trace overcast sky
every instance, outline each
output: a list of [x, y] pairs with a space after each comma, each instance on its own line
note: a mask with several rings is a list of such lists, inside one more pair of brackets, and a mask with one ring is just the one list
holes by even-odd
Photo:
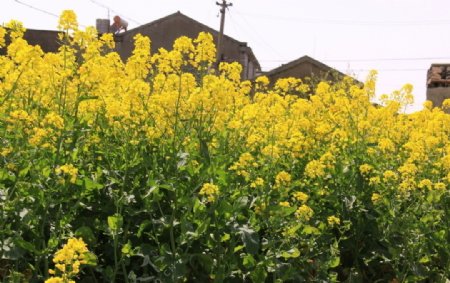
[[[308, 55], [342, 72], [352, 75], [363, 81], [369, 70], [375, 69], [379, 71], [377, 94], [389, 93], [407, 83], [413, 83], [416, 103], [408, 112], [421, 109], [426, 97], [426, 72], [432, 63], [450, 63], [450, 0], [317, 0], [313, 1], [287, 0], [270, 1], [266, 0], [227, 0], [234, 5], [227, 10], [225, 24], [225, 33], [240, 41], [248, 42], [265, 72], [302, 56]], [[58, 16], [63, 9], [72, 9], [77, 13], [80, 25], [95, 25], [95, 18], [112, 18], [117, 13], [129, 21], [129, 29], [179, 11], [215, 29], [219, 29], [219, 8], [214, 0], [131, 0], [127, 1], [108, 0], [1, 0], [0, 23], [15, 19], [22, 21], [28, 29], [56, 29]]]

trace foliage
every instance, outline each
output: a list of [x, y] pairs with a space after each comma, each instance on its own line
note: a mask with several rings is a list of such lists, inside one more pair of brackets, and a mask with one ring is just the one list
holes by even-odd
[[309, 100], [289, 93], [310, 90], [298, 80], [281, 81], [271, 90], [265, 77], [254, 82], [240, 81], [241, 66], [236, 63], [222, 63], [216, 72], [211, 68], [216, 55], [211, 35], [202, 33], [194, 40], [184, 37], [175, 41], [173, 50], [150, 54], [150, 39], [137, 34], [134, 53], [125, 64], [114, 51], [113, 35], [107, 34], [98, 39], [94, 29], [78, 30], [75, 16], [67, 11], [60, 21], [62, 45], [58, 53], [46, 53], [22, 40], [23, 28], [15, 21], [7, 31], [0, 27], [0, 45], [6, 33], [11, 39], [6, 55], [0, 57], [0, 279], [14, 282], [41, 282], [50, 278], [52, 256], [67, 239], [82, 239], [92, 253], [88, 264], [71, 276], [82, 282], [221, 282], [445, 282], [450, 277], [450, 194], [450, 117], [438, 108], [425, 107], [422, 111], [407, 115], [398, 112], [412, 98], [410, 86], [383, 98], [383, 107], [373, 105], [375, 72], [362, 88], [349, 78], [337, 83], [320, 82]]

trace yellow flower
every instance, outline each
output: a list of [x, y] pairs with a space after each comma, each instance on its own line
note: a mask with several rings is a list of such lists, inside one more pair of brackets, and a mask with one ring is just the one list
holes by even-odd
[[361, 173], [361, 174], [366, 175], [372, 171], [373, 169], [374, 168], [370, 165], [368, 164], [364, 164], [360, 166], [359, 169]]
[[327, 219], [329, 225], [333, 226], [335, 225], [339, 225], [340, 223], [340, 219], [337, 217], [333, 215], [331, 217], [330, 215]]
[[376, 185], [380, 183], [380, 177], [378, 176], [373, 177], [369, 178], [369, 185]]
[[442, 104], [442, 108], [445, 109], [449, 109], [450, 107], [450, 98], [449, 100], [448, 98], [444, 100]]
[[264, 180], [262, 178], [258, 177], [250, 184], [251, 189], [252, 188], [260, 187], [264, 185]]
[[44, 282], [47, 283], [66, 283], [67, 281], [60, 277], [53, 277], [48, 279]]
[[397, 178], [397, 174], [394, 171], [390, 170], [386, 170], [383, 174], [383, 179], [384, 177], [385, 181], [394, 180]]
[[422, 179], [424, 180], [421, 180], [417, 186], [422, 189], [423, 188], [432, 189], [433, 183], [432, 184], [431, 180], [427, 179]]
[[2, 27], [0, 27], [0, 48], [4, 46], [5, 44], [5, 40], [6, 30]]
[[66, 31], [67, 30], [77, 30], [78, 28], [77, 16], [76, 15], [73, 10], [64, 10], [61, 15], [59, 19], [58, 29]]
[[286, 201], [282, 201], [284, 202], [280, 202], [279, 205], [283, 207], [290, 207], [290, 203]]
[[215, 200], [219, 192], [219, 190], [218, 186], [215, 185], [210, 183], [205, 183], [202, 187], [199, 193], [199, 195], [203, 195], [207, 197], [207, 201], [210, 202], [216, 201]]
[[57, 174], [61, 174], [62, 173], [69, 176], [70, 178], [70, 182], [75, 184], [78, 173], [78, 169], [71, 164], [66, 164], [61, 166], [60, 166], [55, 169], [55, 173]]
[[87, 246], [81, 238], [70, 238], [66, 244], [59, 250], [55, 254], [53, 260], [55, 264], [55, 269], [50, 269], [49, 274], [53, 275], [57, 274], [62, 276], [58, 276], [50, 278], [44, 282], [75, 282], [69, 278], [75, 277], [80, 271], [81, 264], [88, 264], [84, 259], [87, 253], [89, 253]]
[[297, 218], [301, 219], [302, 220], [307, 221], [312, 217], [314, 213], [312, 209], [308, 206], [304, 204], [297, 209], [296, 213]]
[[446, 185], [444, 183], [440, 182], [434, 184], [434, 189], [438, 190], [442, 190], [441, 191], [446, 189]]
[[303, 203], [305, 203], [309, 198], [310, 197], [306, 194], [302, 192], [295, 192], [293, 195], [295, 199]]
[[287, 186], [290, 184], [291, 180], [291, 175], [288, 173], [284, 171], [282, 171], [278, 173], [275, 178], [275, 188], [278, 188], [283, 186]]
[[371, 199], [373, 203], [377, 203], [380, 199], [381, 201], [382, 196], [378, 193], [373, 193]]
[[6, 147], [4, 148], [0, 151], [0, 155], [4, 157], [5, 157], [10, 154], [13, 150], [13, 148], [11, 147]]
[[324, 176], [325, 174], [325, 170], [324, 172], [325, 166], [320, 161], [316, 160], [312, 160], [306, 165], [305, 170], [305, 174], [307, 177], [314, 178], [319, 178]]

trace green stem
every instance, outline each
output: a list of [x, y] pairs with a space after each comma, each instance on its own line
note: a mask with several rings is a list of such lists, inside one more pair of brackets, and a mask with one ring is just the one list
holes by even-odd
[[118, 258], [117, 253], [117, 249], [118, 243], [116, 231], [114, 231], [113, 239], [114, 243], [114, 271], [112, 281], [112, 283], [116, 282], [115, 281], [119, 266]]

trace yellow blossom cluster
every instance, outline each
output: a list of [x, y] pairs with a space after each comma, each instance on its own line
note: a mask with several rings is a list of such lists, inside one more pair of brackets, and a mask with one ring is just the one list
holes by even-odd
[[205, 183], [200, 190], [199, 195], [204, 196], [206, 197], [208, 202], [214, 202], [217, 197], [219, 193], [219, 187], [216, 185], [209, 183]]
[[78, 173], [78, 169], [72, 164], [65, 164], [61, 166], [60, 166], [55, 169], [55, 173], [59, 175], [61, 173], [68, 176], [70, 181], [70, 183], [75, 183], [77, 178]]
[[52, 275], [58, 275], [53, 277], [46, 280], [45, 283], [56, 283], [58, 282], [73, 283], [76, 281], [72, 280], [80, 271], [80, 266], [89, 263], [86, 257], [89, 251], [86, 244], [82, 239], [70, 238], [66, 244], [62, 248], [56, 252], [54, 256], [53, 261], [55, 265], [55, 269], [50, 269], [49, 272]]
[[[28, 44], [23, 38], [24, 27], [15, 20], [0, 30], [0, 47], [5, 45], [5, 38], [10, 39], [4, 55], [0, 56], [0, 159], [3, 177], [20, 167], [20, 158], [48, 158], [57, 178], [76, 184], [79, 174], [85, 176], [101, 175], [103, 162], [114, 168], [104, 156], [114, 150], [118, 156], [143, 149], [159, 161], [151, 166], [170, 166], [178, 152], [189, 155], [172, 167], [189, 174], [188, 180], [206, 180], [196, 174], [208, 174], [208, 178], [218, 182], [204, 183], [197, 194], [207, 202], [215, 202], [219, 196], [227, 197], [230, 190], [224, 190], [228, 181], [237, 190], [230, 193], [232, 199], [241, 194], [254, 201], [249, 205], [258, 216], [272, 213], [272, 207], [290, 212], [293, 220], [305, 222], [317, 217], [333, 227], [344, 223], [344, 214], [330, 210], [344, 207], [340, 204], [325, 210], [320, 206], [344, 199], [346, 192], [359, 196], [356, 202], [368, 202], [370, 207], [381, 207], [386, 199], [407, 200], [409, 196], [448, 193], [450, 181], [450, 115], [426, 102], [424, 109], [412, 114], [403, 114], [403, 108], [411, 102], [413, 90], [410, 85], [380, 98], [379, 106], [372, 103], [375, 93], [376, 72], [371, 72], [363, 86], [348, 77], [336, 82], [322, 81], [313, 86], [297, 78], [284, 78], [274, 82], [263, 76], [251, 81], [242, 81], [242, 66], [235, 62], [214, 65], [216, 54], [212, 35], [202, 32], [194, 39], [183, 37], [176, 40], [171, 50], [161, 49], [151, 54], [152, 39], [139, 34], [134, 37], [135, 48], [125, 63], [114, 50], [114, 38], [110, 33], [99, 37], [94, 28], [79, 29], [74, 12], [65, 11], [59, 22], [62, 45], [57, 53], [44, 53], [39, 47]], [[66, 256], [83, 254], [84, 248], [74, 239], [55, 257], [56, 271], [78, 272], [82, 260], [64, 261]], [[85, 163], [77, 157], [90, 152], [96, 159]], [[147, 168], [151, 165], [136, 164], [136, 168]], [[28, 170], [23, 170], [21, 175], [26, 176]]]

